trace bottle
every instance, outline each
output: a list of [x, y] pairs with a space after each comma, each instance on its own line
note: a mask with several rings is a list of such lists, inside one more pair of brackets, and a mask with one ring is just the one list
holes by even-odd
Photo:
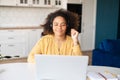
[[23, 0], [20, 0], [20, 3], [23, 4]]
[[2, 55], [0, 53], [0, 60], [2, 60]]
[[55, 1], [55, 5], [58, 5], [58, 1], [56, 0]]
[[59, 5], [61, 5], [61, 0], [59, 0]]
[[51, 2], [52, 1], [48, 0], [48, 5], [52, 4], [51, 3]]
[[47, 0], [44, 0], [44, 4], [47, 5]]
[[23, 3], [27, 4], [28, 3], [27, 0], [25, 0], [25, 2]]
[[39, 0], [37, 0], [37, 4], [39, 4]]
[[35, 4], [35, 0], [33, 0], [33, 4]]

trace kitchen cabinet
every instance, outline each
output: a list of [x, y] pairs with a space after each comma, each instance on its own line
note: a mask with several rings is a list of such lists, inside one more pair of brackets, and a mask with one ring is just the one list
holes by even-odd
[[27, 45], [29, 45], [29, 49], [28, 52], [32, 51], [31, 50], [37, 42], [41, 37], [41, 32], [42, 34], [43, 29], [30, 29], [29, 32], [28, 36], [28, 40], [29, 44]]
[[26, 56], [26, 50], [27, 52], [26, 48], [28, 48], [24, 46], [26, 45], [25, 42], [15, 42], [13, 43], [5, 43], [5, 51], [4, 55], [13, 56], [11, 57], [18, 56], [22, 57]]
[[21, 7], [19, 6], [26, 7], [52, 7], [50, 8], [54, 7], [52, 8], [59, 8], [57, 7], [61, 8], [60, 7], [62, 8], [63, 4], [62, 6], [63, 2], [64, 2], [66, 1], [58, 0], [11, 0], [13, 1], [9, 0], [0, 0], [0, 6], [17, 6]]
[[17, 42], [21, 41], [24, 42], [25, 40], [26, 35], [25, 37], [25, 31], [19, 30], [0, 30], [0, 38], [1, 36], [0, 42], [5, 43], [13, 42]]
[[9, 0], [0, 0], [0, 6], [16, 6], [16, 0], [11, 0], [13, 1]]
[[30, 0], [16, 0], [16, 6], [30, 6], [31, 2], [30, 4]]
[[17, 0], [17, 4], [16, 2], [17, 6], [30, 7], [40, 7], [41, 6], [41, 2], [44, 0], [39, 1], [41, 0]]
[[15, 57], [13, 56], [27, 57], [29, 53], [38, 40], [41, 38], [41, 31], [42, 33], [43, 29], [19, 29], [21, 30], [17, 29], [11, 29], [9, 30], [0, 30], [0, 54], [3, 56], [10, 56]]
[[27, 52], [27, 43], [26, 45], [27, 40], [27, 36], [26, 31], [22, 30], [0, 30], [0, 43], [1, 47], [0, 48], [1, 52], [0, 53], [1, 55], [14, 56], [25, 56]]
[[62, 7], [63, 9], [63, 6], [67, 5], [67, 1], [66, 3], [65, 0], [54, 0], [54, 2], [53, 2], [55, 7], [59, 7], [58, 8]]

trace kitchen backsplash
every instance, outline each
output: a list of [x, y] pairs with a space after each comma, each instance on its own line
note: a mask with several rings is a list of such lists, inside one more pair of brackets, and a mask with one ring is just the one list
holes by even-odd
[[18, 26], [23, 27], [21, 26], [26, 27], [24, 26], [28, 27], [26, 26], [30, 27], [28, 26], [34, 26], [36, 27], [43, 23], [45, 20], [45, 19], [50, 12], [57, 10], [56, 8], [36, 8], [32, 7], [34, 8], [24, 7], [0, 7], [0, 27], [20, 27]]

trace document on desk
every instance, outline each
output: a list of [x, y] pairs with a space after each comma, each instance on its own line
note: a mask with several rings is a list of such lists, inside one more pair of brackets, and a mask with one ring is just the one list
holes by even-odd
[[119, 80], [117, 76], [117, 74], [115, 74], [108, 72], [89, 72], [88, 71], [87, 76], [90, 80]]

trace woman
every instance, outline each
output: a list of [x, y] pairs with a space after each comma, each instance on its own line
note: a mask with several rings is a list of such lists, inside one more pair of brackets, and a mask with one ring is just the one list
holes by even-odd
[[57, 55], [82, 55], [81, 48], [80, 50], [80, 45], [78, 39], [78, 35], [79, 33], [77, 31], [78, 25], [79, 27], [79, 22], [78, 15], [74, 13], [70, 12], [66, 10], [61, 9], [56, 11], [52, 13], [51, 13], [47, 16], [46, 21], [42, 26], [44, 29], [43, 33], [41, 34], [44, 35], [36, 44], [33, 48], [28, 57], [28, 62], [34, 63], [35, 62], [34, 57], [35, 54]]

